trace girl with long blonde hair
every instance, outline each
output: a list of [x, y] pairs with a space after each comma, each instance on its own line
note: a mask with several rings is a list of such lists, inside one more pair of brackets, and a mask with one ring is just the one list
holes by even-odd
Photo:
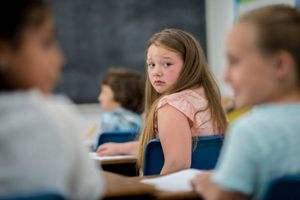
[[204, 54], [200, 45], [194, 37], [188, 33], [177, 29], [166, 29], [153, 35], [148, 42], [147, 53], [147, 70], [148, 74], [146, 82], [145, 108], [146, 118], [140, 139], [138, 155], [139, 162], [139, 166], [142, 166], [145, 147], [148, 141], [159, 136], [164, 153], [165, 161], [161, 174], [169, 173], [190, 167], [191, 163], [192, 136], [201, 136], [218, 134], [225, 130], [227, 123], [226, 118], [221, 103], [221, 99], [219, 90], [208, 68]]
[[[166, 174], [190, 167], [191, 163], [192, 145], [192, 136], [205, 136], [223, 133], [227, 126], [227, 122], [225, 114], [221, 104], [221, 98], [219, 90], [208, 68], [202, 48], [196, 39], [190, 34], [184, 31], [177, 29], [165, 29], [153, 35], [148, 42], [147, 50], [146, 67], [147, 75], [145, 93], [145, 120], [143, 129], [138, 143], [131, 143], [131, 148], [125, 147], [132, 150], [125, 153], [138, 153], [138, 165], [141, 170], [143, 168], [144, 150], [148, 141], [154, 138], [160, 138], [163, 150], [165, 161], [161, 174]], [[124, 146], [116, 148], [120, 153], [124, 153]], [[111, 149], [106, 146], [106, 150]]]

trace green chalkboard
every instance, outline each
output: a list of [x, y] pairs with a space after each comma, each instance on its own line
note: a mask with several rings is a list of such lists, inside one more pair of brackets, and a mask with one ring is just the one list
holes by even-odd
[[205, 8], [205, 0], [47, 0], [51, 5], [56, 17], [57, 35], [62, 50], [65, 56], [65, 64], [60, 81], [55, 93], [63, 93], [67, 95], [76, 103], [91, 103], [96, 102], [99, 89], [98, 83], [105, 71], [112, 66], [119, 66], [131, 68], [144, 73], [145, 52], [145, 48], [147, 41], [152, 34], [165, 28], [179, 28], [187, 31], [193, 34], [206, 50]]

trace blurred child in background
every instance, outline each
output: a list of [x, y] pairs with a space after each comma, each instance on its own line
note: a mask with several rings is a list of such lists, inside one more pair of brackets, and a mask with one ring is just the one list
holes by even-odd
[[101, 131], [140, 131], [142, 123], [142, 119], [141, 115], [143, 112], [144, 108], [143, 104], [145, 79], [144, 76], [136, 72], [123, 68], [114, 68], [109, 70], [101, 82], [101, 91], [98, 97], [98, 100], [104, 112], [101, 117], [100, 124]]
[[12, 0], [8, 1], [1, 1], [0, 12], [0, 130], [0, 197], [16, 195], [30, 195], [51, 192], [56, 193], [67, 199], [99, 199], [103, 193], [103, 182], [100, 171], [88, 156], [87, 151], [81, 142], [80, 135], [80, 120], [70, 101], [64, 97], [55, 96], [51, 93], [58, 79], [63, 62], [63, 58], [58, 46], [55, 36], [54, 17], [49, 8], [40, 0]]
[[102, 108], [103, 112], [100, 118], [100, 125], [98, 129], [92, 131], [95, 133], [93, 137], [93, 143], [96, 144], [101, 133], [107, 131], [127, 131], [139, 133], [142, 125], [142, 115], [144, 108], [144, 91], [145, 79], [143, 75], [137, 72], [124, 68], [111, 68], [105, 75], [101, 82], [101, 91], [98, 97], [98, 100]]
[[193, 180], [193, 186], [203, 199], [263, 199], [269, 183], [276, 178], [291, 174], [299, 174], [300, 168], [300, 123], [300, 56], [300, 11], [292, 7], [281, 5], [273, 5], [248, 12], [241, 17], [229, 32], [226, 42], [226, 54], [228, 65], [225, 74], [226, 81], [230, 83], [234, 91], [234, 100], [237, 108], [249, 106], [254, 106], [249, 113], [240, 118], [230, 125], [218, 164], [215, 172], [203, 172]]

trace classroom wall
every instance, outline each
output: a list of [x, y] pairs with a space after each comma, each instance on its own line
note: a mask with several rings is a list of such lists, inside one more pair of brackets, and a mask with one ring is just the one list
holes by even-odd
[[224, 43], [225, 37], [234, 20], [234, 0], [206, 0], [206, 17], [207, 21], [206, 25], [207, 35], [207, 51], [208, 63], [220, 88], [222, 95], [232, 97], [232, 91], [230, 87], [224, 82], [223, 77], [224, 70], [226, 66], [226, 62], [224, 54]]
[[206, 52], [206, 35], [205, 0], [186, 0], [182, 1], [172, 0], [68, 0], [48, 0], [52, 6], [56, 16], [57, 30], [57, 36], [66, 59], [66, 63], [63, 69], [61, 80], [56, 90], [56, 93], [64, 93], [77, 103], [93, 103], [97, 101], [97, 97], [99, 90], [99, 81], [106, 70], [112, 66], [119, 66], [128, 67], [144, 73], [145, 52], [146, 42], [153, 33], [165, 28], [180, 28], [192, 33], [199, 40]]

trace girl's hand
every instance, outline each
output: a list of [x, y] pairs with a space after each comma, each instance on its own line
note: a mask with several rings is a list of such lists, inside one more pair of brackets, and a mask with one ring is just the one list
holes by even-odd
[[125, 153], [121, 151], [122, 147], [122, 143], [106, 143], [101, 145], [100, 145], [97, 150], [97, 152], [96, 150], [97, 155], [102, 156], [106, 156], [122, 154]]
[[137, 156], [138, 148], [138, 141], [131, 141], [133, 142], [117, 143], [107, 143], [100, 145], [100, 147], [96, 150], [97, 155], [101, 156], [120, 155], [133, 155]]

